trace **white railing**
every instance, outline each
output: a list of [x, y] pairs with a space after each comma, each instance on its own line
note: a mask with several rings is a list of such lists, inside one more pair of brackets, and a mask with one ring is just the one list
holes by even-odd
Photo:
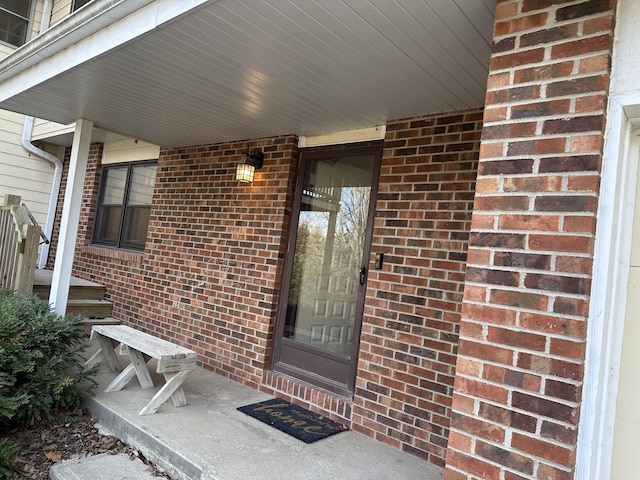
[[14, 290], [18, 293], [28, 293], [32, 291], [37, 260], [39, 243], [42, 232], [41, 228], [35, 221], [25, 205], [20, 205], [20, 197], [12, 195], [6, 195], [5, 200], [6, 205], [0, 207], [0, 288], [6, 288]]

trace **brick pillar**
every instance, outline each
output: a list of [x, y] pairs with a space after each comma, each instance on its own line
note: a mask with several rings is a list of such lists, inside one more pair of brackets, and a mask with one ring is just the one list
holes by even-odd
[[492, 479], [573, 479], [582, 383], [595, 228], [613, 32], [614, 1], [498, 0], [476, 191], [469, 249], [445, 479], [449, 480]]

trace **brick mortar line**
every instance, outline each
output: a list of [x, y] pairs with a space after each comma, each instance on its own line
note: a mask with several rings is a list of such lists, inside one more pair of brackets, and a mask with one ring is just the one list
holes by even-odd
[[[521, 333], [534, 334], [547, 339], [557, 339], [572, 342], [577, 344], [584, 343], [579, 337], [572, 337], [560, 333], [546, 332], [542, 332], [538, 330], [532, 330], [521, 326], [496, 323], [491, 323], [479, 321], [465, 317], [464, 322], [484, 327], [494, 327], [516, 333]], [[581, 364], [577, 359], [570, 357], [566, 357], [552, 354], [544, 350], [534, 350], [499, 342], [476, 337], [469, 337], [464, 335], [460, 335], [458, 340], [465, 340], [489, 346], [500, 346], [515, 352], [523, 352], [557, 360], [565, 360], [577, 365]], [[563, 377], [558, 377], [553, 375], [537, 372], [512, 365], [508, 368], [513, 368], [524, 373], [529, 373], [545, 377], [560, 378], [578, 386], [583, 382]], [[482, 360], [483, 363], [506, 368], [506, 364], [493, 362], [486, 360]], [[461, 357], [468, 358], [475, 358], [461, 355]]]
[[[473, 399], [486, 404], [504, 409], [508, 409], [537, 419], [547, 419], [551, 422], [577, 429], [577, 424], [571, 423], [551, 417], [518, 408], [510, 404], [500, 403], [494, 400], [483, 397], [470, 396], [458, 393], [460, 395], [470, 399]], [[505, 388], [510, 394], [514, 392], [521, 393], [538, 398], [542, 398], [566, 407], [575, 408], [580, 407], [580, 402], [568, 402], [556, 397], [551, 397], [540, 392], [536, 392], [529, 390], [517, 389], [515, 386], [510, 388]], [[459, 376], [471, 380], [493, 386], [504, 387], [504, 384], [498, 384], [480, 377], [474, 377], [463, 374], [459, 374]], [[485, 417], [480, 417], [478, 413], [469, 413], [452, 408], [452, 411], [474, 418], [482, 419]], [[496, 425], [509, 428], [507, 425], [497, 423]], [[486, 419], [484, 420], [490, 423], [494, 423], [492, 420]], [[562, 444], [566, 446], [570, 444]]]
[[[593, 278], [593, 274], [587, 273], [565, 272], [556, 270], [540, 269], [535, 269], [523, 267], [494, 265], [494, 264], [487, 265], [473, 264], [467, 264], [467, 268], [472, 267], [482, 270], [488, 270], [500, 272], [508, 271], [509, 272], [529, 274], [539, 274], [542, 272], [549, 272], [548, 275], [553, 277], [560, 276], [564, 276], [572, 278], [580, 278], [589, 279]], [[476, 282], [469, 281], [468, 283], [472, 284]], [[497, 284], [489, 284], [492, 285], [499, 285]], [[512, 250], [508, 251], [512, 253]], [[579, 258], [585, 258], [584, 256]]]
[[[560, 318], [567, 318], [571, 320], [582, 321], [587, 322], [587, 318], [582, 315], [572, 315], [565, 313], [559, 313], [547, 310], [531, 309], [520, 308], [519, 312], [538, 314], [542, 316], [556, 316]], [[467, 299], [465, 302], [472, 305], [483, 307], [489, 306], [496, 309], [512, 311], [514, 307], [509, 305], [504, 305], [492, 303], [488, 301], [479, 302], [481, 301]], [[559, 296], [581, 300], [589, 298], [589, 295], [581, 296], [566, 294], [555, 292], [555, 295], [542, 294], [551, 298], [554, 299]], [[494, 285], [476, 283], [468, 282], [469, 285], [480, 287], [493, 287]], [[526, 293], [541, 292], [538, 290], [527, 290], [525, 291], [513, 289], [512, 291], [522, 293]], [[469, 318], [463, 314], [462, 316], [462, 320], [477, 323], [477, 321]], [[487, 325], [494, 325], [496, 324], [487, 322]], [[568, 337], [559, 337], [563, 339]]]
[[[537, 289], [522, 287], [513, 287], [499, 284], [479, 283], [468, 281], [467, 284], [471, 286], [482, 287], [490, 287], [486, 290], [498, 290], [506, 292], [538, 294], [547, 297], [551, 300], [555, 300], [557, 297], [568, 298], [579, 300], [586, 300], [590, 298], [590, 291], [582, 295], [563, 292]], [[561, 314], [548, 310], [544, 311], [537, 309], [527, 309], [520, 306], [518, 311], [533, 313], [548, 313], [566, 316], [567, 314], [563, 313]], [[488, 301], [483, 303], [479, 303], [479, 305], [497, 305]], [[508, 305], [504, 305], [505, 308], [510, 306]], [[469, 303], [477, 303], [475, 302], [469, 301]], [[585, 319], [582, 315], [580, 318]], [[512, 310], [515, 307], [511, 306]]]
[[[522, 353], [533, 354], [548, 359], [565, 361], [578, 366], [583, 364], [577, 359], [553, 354], [544, 350], [532, 350], [521, 347], [475, 337], [469, 337], [464, 335], [460, 335], [458, 340], [465, 340], [470, 342], [492, 347], [499, 346], [514, 353]], [[576, 382], [569, 378], [538, 372], [511, 364], [499, 363], [484, 359], [480, 359], [481, 363], [495, 366], [503, 368], [511, 368], [534, 375], [538, 375], [542, 377], [560, 379], [568, 383]], [[576, 337], [569, 337], [558, 334], [538, 333], [539, 335], [548, 339], [558, 339], [567, 341], [578, 344], [585, 343]], [[485, 323], [476, 321], [472, 319], [465, 318], [464, 321], [470, 323], [483, 327], [497, 327], [505, 329], [503, 324]], [[518, 332], [527, 333], [536, 333], [536, 331], [531, 331], [519, 326]], [[458, 355], [463, 358], [473, 359], [476, 357], [469, 357], [465, 355]], [[503, 384], [496, 384], [501, 385], [507, 387]]]
[[[498, 463], [491, 459], [474, 452], [466, 452], [454, 447], [450, 447], [454, 450], [466, 456], [469, 456], [498, 467], [503, 470], [515, 473], [519, 477], [525, 476], [534, 480], [538, 478], [536, 472], [540, 463], [553, 466], [568, 473], [572, 471], [573, 467], [569, 467], [565, 465], [559, 464], [551, 460], [544, 457], [535, 457], [530, 453], [519, 450], [514, 447], [496, 443], [484, 437], [480, 439], [473, 437], [475, 450], [475, 441], [479, 440], [485, 443], [491, 444], [503, 450], [507, 450], [511, 448], [520, 455], [531, 459], [534, 463], [533, 473], [530, 475], [506, 465]], [[552, 442], [548, 443], [570, 449], [567, 444], [559, 444]], [[467, 475], [469, 472], [462, 471], [451, 465], [451, 468]], [[451, 428], [451, 431], [462, 433], [464, 432], [458, 429]], [[521, 430], [515, 429], [520, 434]], [[545, 436], [545, 441], [548, 439]], [[523, 436], [528, 436], [523, 434]]]
[[[502, 229], [500, 230], [475, 228], [470, 230], [470, 234], [487, 233], [491, 233], [497, 235], [510, 234], [537, 235], [551, 235], [565, 237], [595, 238], [595, 234], [590, 232], [579, 232], [555, 230], [510, 230]], [[513, 247], [507, 248], [470, 245], [469, 249], [477, 249], [494, 251], [499, 252], [529, 252], [537, 254], [561, 254], [578, 256], [582, 258], [593, 258], [593, 252], [579, 252], [559, 250], [533, 250], [529, 247], [517, 248]], [[521, 210], [517, 211], [502, 211], [495, 215], [517, 215], [528, 214], [542, 216], [553, 216], [552, 214], [544, 215], [544, 212], [538, 213], [534, 210]], [[579, 212], [575, 214], [563, 215], [564, 217], [569, 216], [587, 217], [596, 216], [587, 214], [580, 215]], [[494, 216], [489, 213], [486, 216]]]
[[613, 15], [609, 11], [605, 12], [598, 12], [582, 16], [561, 21], [555, 21], [555, 15], [559, 9], [584, 3], [584, 0], [575, 0], [574, 4], [570, 2], [565, 2], [559, 5], [551, 6], [547, 8], [543, 7], [525, 12], [520, 11], [514, 15], [501, 17], [495, 24], [501, 24], [513, 22], [515, 20], [520, 20], [537, 15], [544, 12], [549, 14], [546, 22], [542, 25], [536, 25], [528, 29], [519, 30], [502, 35], [497, 35], [493, 36], [493, 40], [497, 43], [498, 41], [531, 33], [536, 33], [548, 26], [550, 21], [552, 25], [560, 27], [568, 25], [580, 24], [587, 20], [592, 20], [601, 17], [608, 17]]

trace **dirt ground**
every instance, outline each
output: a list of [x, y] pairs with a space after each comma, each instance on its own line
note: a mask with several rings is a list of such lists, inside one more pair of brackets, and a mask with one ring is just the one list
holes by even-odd
[[135, 449], [126, 445], [114, 437], [101, 434], [95, 426], [88, 410], [64, 420], [40, 426], [12, 432], [5, 437], [20, 444], [21, 448], [14, 460], [24, 472], [10, 478], [14, 480], [21, 479], [33, 479], [44, 480], [48, 479], [49, 468], [56, 463], [72, 459], [77, 459], [104, 453], [125, 453], [132, 457], [139, 457], [159, 479], [171, 479], [167, 475], [160, 472]]

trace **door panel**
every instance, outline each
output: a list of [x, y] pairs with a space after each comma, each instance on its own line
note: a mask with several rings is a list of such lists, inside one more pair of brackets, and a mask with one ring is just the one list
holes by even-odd
[[348, 392], [352, 387], [363, 306], [374, 204], [372, 198], [376, 191], [380, 159], [380, 147], [313, 152], [303, 154], [290, 242], [293, 246], [288, 255], [284, 296], [286, 307], [282, 309], [276, 351], [275, 369], [298, 376], [335, 391]]

